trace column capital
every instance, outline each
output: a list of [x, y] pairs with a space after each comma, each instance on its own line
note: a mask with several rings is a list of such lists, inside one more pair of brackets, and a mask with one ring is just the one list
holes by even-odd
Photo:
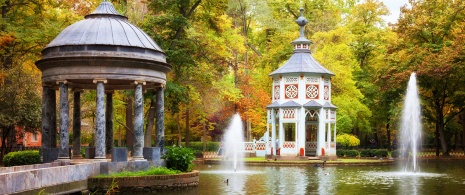
[[73, 88], [72, 91], [75, 92], [82, 92], [80, 93], [84, 92], [84, 90], [80, 88]]
[[66, 80], [58, 80], [57, 79], [56, 84], [62, 84], [60, 83], [66, 84], [69, 82]]
[[135, 85], [142, 84], [142, 85], [146, 85], [146, 82], [141, 80], [135, 80], [134, 83]]
[[113, 90], [105, 90], [105, 94], [113, 94], [116, 92]]
[[94, 85], [95, 84], [99, 82], [101, 82], [105, 84], [107, 83], [107, 80], [102, 78], [97, 78], [93, 80]]

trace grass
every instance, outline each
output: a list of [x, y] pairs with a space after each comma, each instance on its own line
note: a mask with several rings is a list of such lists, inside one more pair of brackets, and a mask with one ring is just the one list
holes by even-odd
[[182, 171], [169, 169], [165, 167], [159, 167], [155, 168], [152, 166], [147, 170], [131, 172], [129, 171], [125, 171], [117, 173], [111, 174], [101, 174], [96, 176], [96, 178], [103, 178], [122, 177], [143, 176], [160, 175], [169, 175], [181, 173], [181, 172]]

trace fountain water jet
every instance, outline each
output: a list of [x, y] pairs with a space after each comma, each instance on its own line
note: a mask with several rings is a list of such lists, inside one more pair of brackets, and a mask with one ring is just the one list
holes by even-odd
[[420, 144], [421, 136], [421, 111], [416, 80], [416, 74], [412, 73], [409, 81], [404, 102], [402, 114], [401, 128], [400, 141], [402, 153], [402, 157], [411, 154], [406, 162], [403, 166], [403, 172], [415, 172], [419, 171], [417, 160], [417, 149]]
[[238, 113], [234, 114], [230, 123], [228, 127], [225, 132], [224, 137], [223, 139], [224, 143], [223, 147], [225, 151], [224, 154], [227, 159], [233, 158], [232, 159], [234, 171], [243, 166], [244, 154], [244, 148], [243, 123]]

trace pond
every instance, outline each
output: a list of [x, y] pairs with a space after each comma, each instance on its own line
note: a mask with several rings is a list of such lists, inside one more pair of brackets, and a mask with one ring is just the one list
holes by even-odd
[[428, 160], [430, 161], [420, 161], [421, 172], [417, 173], [400, 173], [397, 165], [373, 166], [328, 166], [324, 169], [319, 167], [313, 167], [313, 165], [303, 166], [249, 166], [244, 170], [239, 170], [235, 172], [219, 165], [205, 165], [196, 167], [200, 172], [200, 183], [197, 188], [184, 191], [178, 191], [170, 194], [270, 194], [379, 194], [432, 194], [465, 194], [465, 161]]
[[187, 190], [162, 193], [165, 194], [199, 194], [203, 195], [234, 194], [314, 194], [322, 195], [327, 194], [403, 194], [415, 195], [434, 194], [441, 194], [454, 195], [465, 194], [465, 161], [427, 160], [422, 160], [420, 166], [420, 172], [416, 173], [404, 173], [399, 171], [399, 165], [368, 166], [327, 166], [323, 168], [311, 165], [305, 166], [301, 165], [293, 166], [249, 166], [242, 170], [234, 171], [219, 165], [209, 165], [197, 166], [196, 169], [200, 171], [200, 185], [196, 188]]

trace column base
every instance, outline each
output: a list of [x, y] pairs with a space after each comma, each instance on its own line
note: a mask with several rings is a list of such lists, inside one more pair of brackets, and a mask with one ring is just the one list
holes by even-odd
[[82, 155], [74, 155], [73, 154], [72, 159], [83, 159]]
[[96, 157], [92, 160], [95, 162], [107, 162], [107, 159], [104, 157]]
[[137, 157], [132, 157], [131, 161], [147, 161], [147, 159], [144, 159], [143, 156], [135, 156]]
[[55, 161], [58, 162], [62, 165], [60, 166], [70, 165], [71, 161], [71, 159], [62, 157], [60, 158], [59, 158]]

